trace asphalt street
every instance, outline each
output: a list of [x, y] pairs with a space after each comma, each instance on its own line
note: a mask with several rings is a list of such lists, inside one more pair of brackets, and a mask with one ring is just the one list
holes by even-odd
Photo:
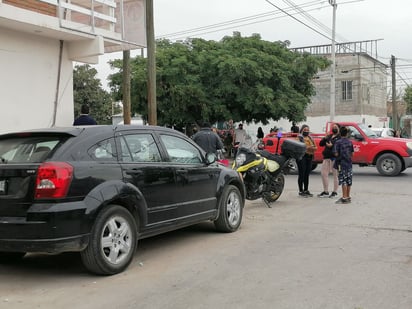
[[[226, 234], [215, 233], [212, 223], [206, 223], [149, 239], [140, 241], [134, 262], [126, 272], [112, 277], [98, 277], [90, 275], [83, 268], [77, 254], [65, 254], [56, 256], [40, 255], [29, 255], [22, 262], [11, 265], [0, 265], [0, 308], [151, 308], [298, 308], [374, 309], [381, 308], [412, 309], [412, 214], [411, 189], [412, 171], [407, 171], [398, 177], [380, 177], [375, 168], [355, 168], [351, 205], [338, 205], [328, 198], [302, 198], [297, 195], [296, 175], [287, 175], [284, 193], [271, 209], [259, 200], [247, 202], [241, 228], [236, 233]], [[310, 190], [314, 193], [322, 192], [319, 167], [310, 177]]]

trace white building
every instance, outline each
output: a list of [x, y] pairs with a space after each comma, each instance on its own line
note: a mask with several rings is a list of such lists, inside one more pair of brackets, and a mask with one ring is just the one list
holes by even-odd
[[72, 126], [74, 116], [73, 105], [73, 61], [94, 64], [98, 63], [98, 56], [106, 53], [124, 50], [141, 48], [146, 45], [145, 30], [145, 0], [0, 0], [0, 102], [1, 110], [0, 133], [17, 130], [56, 126]]

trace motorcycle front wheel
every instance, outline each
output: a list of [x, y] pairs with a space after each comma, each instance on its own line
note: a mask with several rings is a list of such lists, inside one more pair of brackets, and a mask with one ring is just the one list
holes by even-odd
[[272, 203], [278, 200], [282, 193], [284, 188], [285, 180], [283, 173], [281, 173], [275, 177], [270, 185], [270, 189], [269, 191], [264, 193], [263, 195], [263, 199], [264, 199], [266, 203]]

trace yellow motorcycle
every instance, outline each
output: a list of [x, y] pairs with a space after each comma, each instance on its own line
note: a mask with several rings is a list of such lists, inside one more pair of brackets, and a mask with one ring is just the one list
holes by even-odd
[[292, 165], [290, 161], [293, 159], [298, 160], [302, 158], [306, 149], [305, 144], [296, 140], [285, 139], [282, 145], [280, 154], [274, 154], [264, 150], [258, 150], [254, 151], [250, 149], [242, 147], [238, 149], [236, 155], [232, 168], [241, 174], [246, 188], [246, 198], [249, 200], [255, 200], [261, 197], [267, 206], [271, 208], [271, 203], [277, 201], [283, 192], [285, 181], [285, 174], [288, 174]]

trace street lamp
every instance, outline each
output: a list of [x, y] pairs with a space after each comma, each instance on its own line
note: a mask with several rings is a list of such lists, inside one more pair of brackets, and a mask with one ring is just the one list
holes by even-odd
[[336, 61], [335, 48], [336, 16], [336, 11], [337, 7], [336, 0], [329, 0], [329, 4], [332, 5], [333, 9], [332, 33], [331, 55], [332, 60], [331, 77], [330, 99], [330, 121], [333, 121], [335, 116], [335, 108], [336, 94], [335, 83]]

